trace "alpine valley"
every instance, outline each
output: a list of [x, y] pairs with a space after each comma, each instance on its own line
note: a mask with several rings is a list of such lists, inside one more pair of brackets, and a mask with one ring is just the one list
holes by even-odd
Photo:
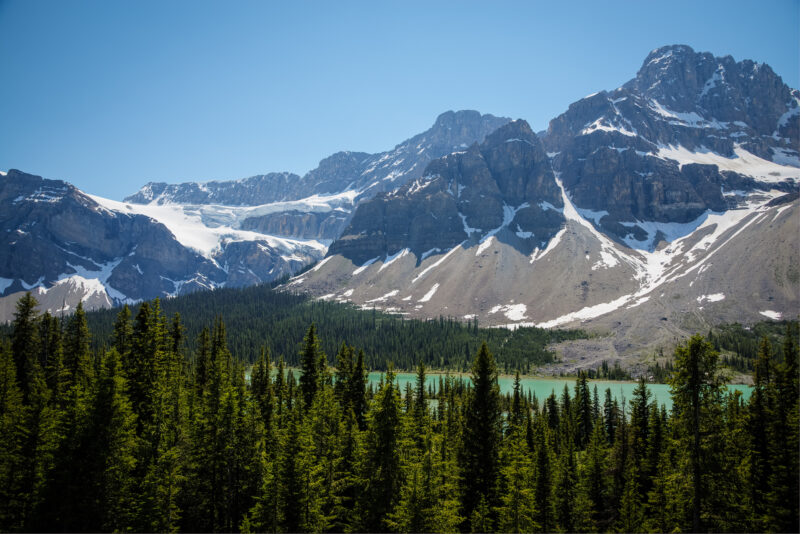
[[88, 309], [220, 287], [240, 287], [279, 280], [316, 264], [282, 285], [286, 290], [420, 318], [444, 315], [494, 326], [575, 327], [610, 335], [562, 343], [563, 360], [584, 367], [593, 359], [611, 359], [663, 344], [718, 323], [797, 317], [800, 307], [800, 219], [798, 193], [800, 170], [800, 92], [787, 86], [767, 65], [704, 53], [679, 45], [652, 50], [634, 78], [617, 89], [595, 93], [574, 103], [543, 132], [535, 133], [526, 122], [466, 111], [443, 113], [430, 129], [381, 154], [341, 152], [327, 158], [305, 176], [277, 172], [234, 181], [177, 184], [149, 183], [121, 203], [89, 195], [62, 181], [50, 180], [12, 170], [0, 178], [0, 320], [9, 320], [20, 293], [30, 290], [45, 310], [71, 311], [81, 300]]

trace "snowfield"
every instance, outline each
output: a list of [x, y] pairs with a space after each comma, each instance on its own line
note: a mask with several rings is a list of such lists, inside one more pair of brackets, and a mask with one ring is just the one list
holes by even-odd
[[296, 251], [321, 257], [326, 253], [331, 240], [320, 240], [287, 238], [240, 229], [242, 222], [249, 218], [284, 211], [325, 212], [344, 206], [351, 206], [356, 193], [351, 191], [342, 194], [325, 197], [314, 196], [300, 201], [282, 202], [257, 206], [223, 206], [217, 205], [139, 204], [119, 202], [92, 195], [88, 195], [103, 208], [117, 213], [144, 215], [165, 225], [181, 244], [196, 251], [207, 258], [212, 259], [219, 253], [225, 243], [244, 241], [264, 241], [271, 247], [280, 252], [285, 259], [290, 260]]

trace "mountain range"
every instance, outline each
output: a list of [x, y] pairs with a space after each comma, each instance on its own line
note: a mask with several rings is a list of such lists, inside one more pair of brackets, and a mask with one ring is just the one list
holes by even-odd
[[274, 281], [319, 262], [282, 286], [287, 290], [417, 317], [454, 316], [491, 325], [581, 326], [618, 335], [594, 338], [562, 347], [565, 366], [587, 364], [578, 358], [617, 358], [721, 321], [742, 321], [797, 316], [800, 285], [797, 191], [800, 177], [800, 92], [787, 86], [767, 65], [699, 52], [680, 44], [652, 50], [633, 79], [613, 91], [602, 91], [578, 100], [537, 135], [526, 122], [466, 111], [442, 113], [430, 129], [380, 154], [340, 152], [325, 159], [305, 176], [277, 172], [233, 181], [173, 184], [150, 182], [121, 203], [89, 195], [68, 184], [12, 170], [0, 178], [0, 251], [0, 319], [9, 320], [19, 293], [30, 289], [49, 311], [71, 310], [81, 298], [89, 308], [224, 286], [242, 286]]

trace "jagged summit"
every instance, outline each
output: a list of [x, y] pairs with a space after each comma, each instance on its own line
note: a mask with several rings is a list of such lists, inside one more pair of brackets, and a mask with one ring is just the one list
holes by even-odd
[[777, 123], [789, 107], [794, 108], [798, 96], [768, 65], [748, 60], [737, 62], [732, 56], [716, 57], [708, 52], [695, 52], [691, 47], [684, 45], [674, 45], [656, 49], [649, 54], [635, 78], [622, 87], [650, 100], [654, 100], [673, 111], [690, 113], [695, 112], [709, 122], [714, 121], [745, 124], [757, 134], [771, 136], [777, 129]]
[[283, 201], [295, 201], [315, 195], [335, 195], [350, 191], [356, 191], [368, 198], [380, 192], [396, 188], [420, 176], [429, 161], [483, 140], [485, 136], [510, 120], [471, 110], [446, 111], [439, 115], [431, 128], [395, 146], [393, 150], [376, 154], [347, 151], [338, 152], [322, 159], [317, 167], [301, 177], [291, 173], [272, 173], [239, 180], [205, 182], [187, 182], [179, 184], [149, 183], [135, 194], [128, 197], [124, 201], [142, 204], [217, 204], [237, 206], [254, 206]]

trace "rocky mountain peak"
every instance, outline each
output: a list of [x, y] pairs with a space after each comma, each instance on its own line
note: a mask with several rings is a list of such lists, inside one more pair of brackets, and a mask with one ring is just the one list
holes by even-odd
[[519, 140], [528, 142], [537, 145], [541, 145], [537, 136], [531, 129], [529, 124], [524, 120], [518, 119], [508, 123], [486, 137], [486, 145], [493, 145], [509, 141]]
[[699, 119], [720, 123], [737, 123], [753, 129], [757, 134], [771, 135], [778, 129], [776, 125], [788, 107], [793, 107], [797, 96], [768, 65], [746, 60], [738, 62], [730, 55], [719, 57], [707, 52], [696, 52], [688, 45], [674, 45], [658, 48], [649, 54], [634, 79], [622, 87], [639, 95], [647, 105], [666, 109], [670, 112], [695, 113]]
[[446, 154], [453, 150], [463, 149], [475, 142], [481, 143], [486, 136], [510, 121], [508, 118], [485, 114], [472, 110], [461, 110], [457, 111], [447, 111], [438, 116], [433, 126], [428, 130], [397, 146], [396, 149], [405, 148], [419, 150], [424, 148], [437, 154], [431, 160]]

